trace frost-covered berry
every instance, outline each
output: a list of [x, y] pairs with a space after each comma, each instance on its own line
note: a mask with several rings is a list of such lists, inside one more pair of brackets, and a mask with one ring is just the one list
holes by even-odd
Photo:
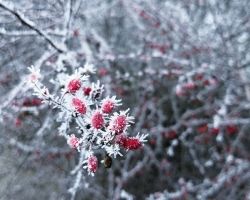
[[112, 112], [115, 107], [115, 103], [110, 99], [105, 100], [102, 104], [102, 110], [104, 113], [108, 113], [107, 114]]
[[22, 105], [28, 107], [36, 106], [40, 106], [42, 104], [42, 100], [38, 98], [35, 98], [31, 99], [27, 98], [23, 101]]
[[109, 130], [116, 133], [116, 134], [120, 134], [124, 132], [131, 122], [132, 124], [134, 118], [128, 115], [129, 108], [125, 111], [120, 111], [120, 113], [113, 113], [115, 114], [111, 117], [108, 128]]
[[70, 147], [73, 148], [78, 148], [79, 146], [79, 139], [73, 134], [71, 134], [70, 137], [69, 137], [67, 142]]
[[108, 97], [102, 100], [101, 103], [101, 108], [103, 113], [109, 114], [118, 106], [122, 105], [121, 102], [121, 100], [116, 99], [116, 96], [112, 96], [114, 97]]
[[139, 139], [135, 137], [128, 137], [126, 141], [124, 146], [122, 146], [126, 149], [131, 150], [135, 150], [139, 149], [142, 145]]
[[115, 117], [114, 117], [111, 121], [109, 126], [110, 130], [114, 131], [116, 133], [122, 133], [126, 127], [127, 123], [127, 119], [126, 115], [119, 115]]
[[84, 102], [77, 98], [73, 98], [72, 100], [72, 104], [77, 112], [81, 114], [85, 114], [87, 109], [86, 104]]
[[118, 144], [122, 147], [128, 150], [135, 150], [139, 149], [142, 145], [142, 144], [138, 138], [134, 137], [128, 137], [124, 135], [118, 135], [117, 137], [116, 135], [115, 142]]
[[73, 93], [74, 93], [79, 90], [81, 86], [81, 82], [80, 79], [74, 79], [70, 81], [67, 86], [68, 92]]
[[83, 92], [85, 96], [89, 96], [91, 91], [92, 91], [91, 87], [84, 87], [83, 90]]
[[233, 135], [233, 134], [237, 133], [238, 129], [235, 125], [231, 124], [230, 124], [226, 126], [226, 131], [229, 135]]
[[92, 116], [91, 120], [91, 124], [93, 128], [98, 129], [102, 128], [104, 124], [104, 118], [101, 112], [99, 111], [95, 111], [93, 115]]
[[92, 155], [91, 154], [88, 158], [87, 163], [87, 168], [90, 174], [91, 173], [95, 173], [97, 171], [98, 165], [98, 160], [96, 156]]
[[211, 127], [210, 133], [213, 135], [218, 135], [220, 131], [220, 129], [215, 127], [213, 127], [212, 129]]
[[120, 144], [118, 145], [123, 147], [126, 146], [127, 139], [128, 137], [122, 134], [118, 135], [115, 137], [115, 143]]

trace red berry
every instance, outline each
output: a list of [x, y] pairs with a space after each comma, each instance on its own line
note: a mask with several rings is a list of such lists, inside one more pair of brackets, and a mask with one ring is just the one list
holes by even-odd
[[230, 135], [231, 135], [235, 134], [238, 130], [238, 128], [234, 125], [227, 125], [226, 128], [226, 132]]
[[38, 98], [34, 98], [32, 99], [26, 98], [23, 102], [23, 106], [30, 107], [34, 106], [38, 106], [41, 105], [42, 101], [42, 100]]
[[122, 135], [118, 135], [117, 137], [116, 135], [115, 142], [124, 148], [128, 150], [136, 150], [142, 146], [142, 145], [138, 138], [134, 137], [129, 137]]
[[99, 129], [103, 127], [104, 123], [104, 119], [102, 114], [98, 111], [96, 111], [93, 115], [91, 119], [91, 123], [92, 127], [96, 128], [94, 129]]
[[103, 101], [102, 107], [102, 111], [105, 113], [111, 113], [113, 110], [115, 106], [114, 102], [111, 100], [110, 99], [106, 100], [104, 103]]
[[217, 135], [219, 132], [219, 128], [212, 128], [210, 132], [212, 133], [210, 134]]
[[138, 138], [130, 137], [126, 140], [126, 141], [124, 146], [122, 146], [126, 149], [131, 150], [136, 150], [142, 146], [142, 145]]
[[75, 93], [76, 91], [80, 89], [81, 85], [81, 83], [80, 79], [74, 79], [70, 81], [67, 87], [69, 92], [71, 93]]
[[96, 156], [92, 155], [88, 157], [87, 164], [88, 171], [94, 173], [97, 171], [98, 165], [98, 160]]
[[207, 79], [203, 81], [203, 83], [206, 87], [207, 86], [210, 84], [209, 79], [208, 81]]
[[32, 106], [38, 106], [42, 104], [42, 100], [38, 98], [34, 98], [33, 100], [32, 98]]
[[81, 114], [85, 114], [87, 109], [86, 104], [84, 102], [77, 98], [73, 98], [72, 101], [72, 103], [76, 111]]
[[117, 135], [115, 138], [115, 143], [116, 143], [123, 147], [126, 145], [127, 140], [127, 136], [120, 134], [122, 135]]
[[208, 131], [208, 127], [207, 124], [205, 124], [200, 126], [197, 128], [197, 131], [200, 133], [206, 133]]
[[165, 133], [166, 140], [167, 139], [171, 140], [177, 137], [177, 135], [176, 131], [172, 130], [171, 130]]
[[119, 115], [111, 121], [110, 128], [111, 130], [116, 132], [118, 135], [118, 133], [122, 133], [124, 130], [127, 124], [127, 120], [125, 115]]
[[67, 141], [70, 147], [73, 148], [77, 148], [79, 145], [79, 139], [76, 137], [75, 136], [73, 133], [68, 140], [69, 141]]
[[92, 91], [91, 87], [84, 87], [83, 90], [85, 96], [89, 96], [91, 91]]

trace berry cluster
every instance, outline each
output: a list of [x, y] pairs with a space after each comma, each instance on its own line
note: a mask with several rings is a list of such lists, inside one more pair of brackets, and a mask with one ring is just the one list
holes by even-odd
[[202, 66], [199, 70], [190, 71], [190, 72], [185, 74], [185, 75], [179, 77], [179, 82], [177, 86], [176, 87], [175, 92], [178, 97], [190, 96], [192, 93], [201, 91], [205, 88], [209, 89], [214, 88], [215, 88], [218, 86], [219, 82], [218, 78], [211, 72], [214, 70], [206, 66]]
[[[121, 149], [130, 150], [140, 149], [145, 141], [146, 135], [138, 135], [133, 137], [129, 136], [127, 131], [129, 126], [133, 123], [134, 118], [129, 115], [129, 109], [123, 111], [118, 111], [118, 107], [121, 106], [121, 100], [117, 100], [115, 96], [101, 99], [104, 88], [99, 82], [95, 83], [91, 83], [89, 80], [89, 74], [96, 72], [92, 66], [93, 65], [85, 65], [85, 67], [79, 69], [74, 75], [61, 76], [57, 83], [63, 83], [62, 89], [60, 97], [50, 94], [49, 90], [39, 81], [40, 77], [39, 71], [34, 68], [30, 68], [31, 74], [29, 79], [32, 84], [35, 94], [45, 102], [53, 105], [61, 110], [58, 119], [61, 123], [59, 130], [60, 134], [66, 138], [69, 146], [80, 151], [84, 151], [85, 159], [86, 166], [84, 166], [90, 174], [96, 173], [98, 166], [98, 158], [94, 155], [94, 151], [97, 150], [102, 149], [107, 156], [116, 158], [117, 155], [122, 155]], [[73, 124], [73, 120], [77, 125], [77, 131], [73, 134], [68, 134], [69, 130]]]

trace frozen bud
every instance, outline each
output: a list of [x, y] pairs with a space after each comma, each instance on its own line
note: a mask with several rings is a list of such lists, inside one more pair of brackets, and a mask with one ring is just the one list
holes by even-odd
[[120, 111], [120, 114], [116, 113], [111, 117], [108, 129], [117, 134], [120, 134], [124, 132], [131, 122], [132, 124], [133, 122], [134, 117], [128, 115], [128, 113], [129, 109], [125, 110], [127, 111]]
[[104, 123], [104, 118], [101, 112], [99, 111], [95, 111], [97, 112], [94, 112], [93, 116], [92, 114], [91, 123], [92, 127], [96, 128], [94, 129], [99, 129], [103, 127]]
[[126, 136], [122, 134], [118, 135], [115, 137], [115, 143], [116, 143], [123, 147], [126, 145], [127, 140], [127, 136]]
[[233, 125], [234, 124], [230, 124], [226, 126], [226, 131], [229, 135], [233, 135], [233, 134], [237, 133], [238, 129], [237, 126]]
[[72, 135], [69, 137], [67, 142], [70, 147], [73, 148], [78, 148], [79, 146], [79, 139], [77, 137], [76, 138], [74, 134], [70, 134]]
[[127, 122], [126, 115], [119, 115], [117, 116], [111, 120], [110, 125], [110, 129], [115, 132], [118, 133], [122, 133], [124, 130], [127, 124]]
[[197, 128], [198, 133], [203, 134], [201, 133], [206, 133], [208, 130], [208, 125], [207, 124], [203, 124], [198, 127]]
[[203, 83], [205, 86], [209, 86], [210, 84], [208, 79], [207, 79], [203, 81]]
[[85, 114], [87, 109], [86, 104], [84, 102], [77, 98], [73, 98], [72, 100], [72, 104], [74, 107], [74, 108], [77, 112], [81, 114]]
[[85, 96], [89, 96], [91, 91], [92, 91], [91, 87], [84, 87], [83, 90], [83, 92]]
[[80, 79], [74, 79], [70, 81], [67, 86], [68, 92], [73, 93], [74, 93], [79, 90], [81, 86], [81, 82]]
[[22, 105], [27, 107], [38, 106], [42, 104], [42, 100], [39, 98], [35, 98], [31, 99], [27, 98], [23, 101]]
[[114, 102], [112, 100], [108, 99], [107, 100], [103, 102], [102, 107], [102, 111], [105, 113], [111, 113], [113, 110], [115, 106]]
[[218, 135], [220, 130], [218, 129], [220, 128], [217, 128], [213, 127], [212, 129], [211, 127], [210, 133], [213, 135]]
[[138, 138], [134, 137], [128, 137], [126, 140], [126, 141], [123, 146], [125, 149], [130, 150], [135, 150], [139, 149], [142, 145], [142, 144]]
[[104, 113], [108, 114], [112, 112], [116, 107], [121, 105], [121, 100], [117, 100], [115, 96], [111, 97], [112, 98], [108, 97], [103, 100], [102, 100], [101, 104], [102, 102], [101, 108], [103, 113]]
[[129, 137], [122, 135], [118, 135], [117, 137], [116, 135], [115, 142], [118, 144], [122, 147], [128, 150], [135, 150], [139, 149], [142, 145], [141, 140], [140, 142], [139, 138], [133, 137]]
[[87, 168], [89, 173], [95, 173], [97, 171], [98, 165], [98, 160], [96, 156], [92, 155], [91, 154], [88, 158], [87, 163]]

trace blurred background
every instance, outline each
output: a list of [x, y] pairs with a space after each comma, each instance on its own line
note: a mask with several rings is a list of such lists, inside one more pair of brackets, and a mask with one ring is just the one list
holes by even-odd
[[[16, 200], [41, 199], [60, 200], [73, 199], [86, 200], [93, 199], [130, 200], [207, 199], [250, 200], [250, 140], [249, 136], [250, 120], [250, 36], [250, 0], [90, 0], [0, 0], [0, 200], [12, 199]], [[97, 74], [92, 78], [104, 84], [106, 95], [115, 95], [123, 100], [124, 108], [129, 107], [136, 123], [129, 129], [132, 135], [138, 132], [149, 134], [148, 141], [141, 150], [126, 153], [122, 158], [114, 160], [111, 169], [100, 168], [94, 177], [86, 174], [79, 180], [72, 171], [78, 163], [78, 152], [69, 148], [65, 139], [58, 135], [57, 111], [42, 103], [40, 99], [32, 95], [32, 91], [26, 83], [28, 72], [27, 68], [33, 65], [39, 68], [43, 76], [42, 81], [55, 93], [59, 93], [59, 88], [50, 82], [67, 71], [72, 73], [87, 62], [92, 63], [97, 69]], [[75, 195], [69, 192], [71, 187], [76, 191]], [[76, 181], [81, 183], [74, 189]]]

